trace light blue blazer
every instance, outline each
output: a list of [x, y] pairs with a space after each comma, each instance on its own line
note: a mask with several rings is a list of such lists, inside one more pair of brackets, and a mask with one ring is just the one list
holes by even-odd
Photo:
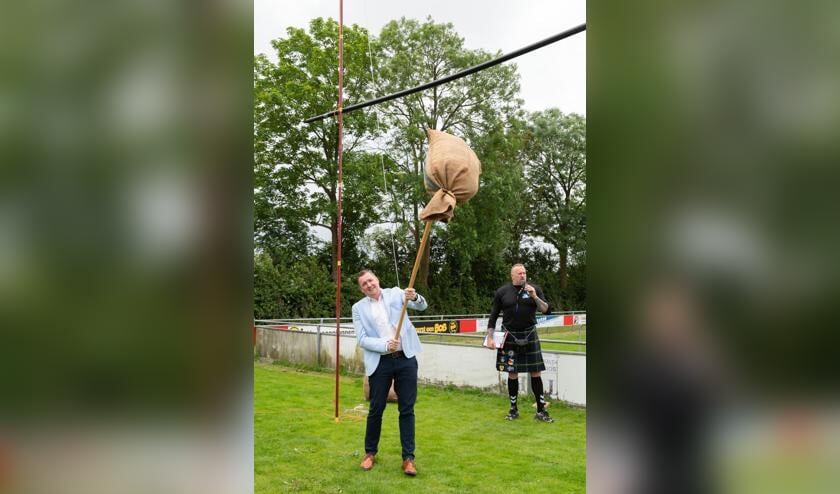
[[[370, 376], [376, 369], [382, 354], [389, 353], [387, 349], [387, 339], [379, 338], [372, 312], [372, 301], [366, 296], [352, 306], [353, 325], [359, 346], [363, 349], [366, 375]], [[415, 328], [406, 313], [400, 335], [401, 347], [406, 357], [411, 358], [422, 351], [421, 344]], [[389, 315], [390, 322], [393, 326], [397, 325], [405, 296], [402, 289], [395, 287], [381, 290]], [[421, 311], [427, 309], [428, 303], [418, 292], [416, 301], [408, 301], [408, 308]]]

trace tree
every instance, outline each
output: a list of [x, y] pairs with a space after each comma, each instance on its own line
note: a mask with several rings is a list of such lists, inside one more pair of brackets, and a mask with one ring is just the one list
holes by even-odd
[[[423, 171], [427, 128], [449, 132], [464, 138], [475, 148], [480, 145], [479, 141], [489, 135], [503, 133], [508, 121], [520, 112], [521, 101], [517, 97], [519, 86], [515, 65], [501, 65], [437, 87], [389, 102], [382, 107], [383, 117], [390, 131], [387, 137], [389, 153], [400, 166], [402, 175], [395, 187], [405, 202], [400, 220], [409, 225], [415, 253], [419, 247], [423, 227], [418, 214], [429, 198], [423, 187]], [[451, 24], [436, 24], [429, 17], [425, 23], [403, 18], [386, 24], [374, 46], [378, 65], [379, 93], [386, 94], [434, 80], [491, 59], [492, 55], [481, 50], [469, 50], [465, 48], [463, 38], [459, 37]], [[427, 287], [431, 249], [427, 249], [421, 261], [417, 282], [420, 287]]]
[[[297, 28], [289, 28], [287, 37], [272, 41], [278, 57], [276, 64], [263, 55], [255, 56], [254, 136], [255, 156], [255, 242], [277, 256], [279, 251], [288, 251], [295, 262], [308, 252], [316, 240], [311, 234], [312, 227], [321, 227], [329, 231], [331, 240], [331, 274], [335, 277], [338, 219], [337, 211], [338, 185], [337, 125], [334, 118], [308, 124], [301, 123], [306, 118], [335, 109], [337, 98], [337, 49], [338, 27], [336, 21], [318, 18], [310, 22], [309, 33]], [[377, 202], [370, 199], [378, 194], [376, 183], [367, 179], [376, 168], [376, 160], [361, 150], [361, 143], [372, 136], [375, 129], [373, 117], [359, 111], [344, 118], [344, 180], [343, 197], [345, 222], [354, 229], [363, 231], [366, 225], [378, 219]], [[368, 38], [365, 29], [355, 26], [344, 27], [344, 61], [346, 74], [368, 74]], [[347, 76], [344, 81], [347, 105], [369, 98], [370, 77]]]
[[276, 265], [267, 253], [259, 253], [255, 256], [254, 269], [254, 318], [261, 319], [292, 317], [322, 317], [333, 313], [335, 305], [334, 299], [335, 289], [326, 265], [318, 262], [316, 256], [308, 256], [298, 261]]
[[582, 262], [585, 255], [586, 239], [585, 191], [586, 185], [586, 151], [585, 118], [576, 114], [563, 114], [557, 108], [531, 114], [528, 124], [528, 132], [523, 150], [528, 188], [528, 210], [523, 219], [524, 230], [531, 236], [553, 246], [559, 258], [559, 286], [564, 295], [568, 286], [569, 262]]
[[[427, 127], [447, 131], [465, 139], [483, 162], [479, 193], [468, 203], [460, 205], [452, 221], [435, 225], [416, 283], [431, 302], [430, 313], [488, 312], [494, 290], [508, 277], [511, 264], [533, 258], [529, 271], [554, 295], [554, 306], [574, 292], [575, 304], [581, 300], [585, 248], [583, 118], [575, 115], [565, 116], [554, 110], [526, 116], [521, 108], [516, 67], [508, 63], [371, 109], [345, 115], [342, 258], [343, 283], [341, 312], [345, 314], [358, 293], [351, 275], [362, 267], [373, 267], [385, 286], [406, 285], [424, 228], [417, 215], [429, 198], [423, 187]], [[323, 316], [333, 313], [337, 236], [337, 131], [334, 119], [303, 125], [303, 119], [333, 110], [336, 98], [337, 23], [315, 18], [307, 31], [290, 28], [287, 37], [272, 42], [279, 59], [275, 63], [263, 55], [255, 57], [255, 284], [256, 312], [264, 317]], [[451, 25], [402, 19], [385, 25], [379, 39], [370, 40], [377, 84], [371, 82], [366, 31], [356, 26], [345, 27], [346, 105], [437, 79], [493, 58], [488, 52], [467, 50]], [[311, 233], [316, 227], [331, 232], [326, 243]], [[385, 195], [382, 167], [390, 194]], [[542, 245], [527, 246], [534, 239]]]

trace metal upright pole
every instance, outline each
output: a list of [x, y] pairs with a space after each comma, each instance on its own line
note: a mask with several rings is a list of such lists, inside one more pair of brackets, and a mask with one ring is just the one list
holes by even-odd
[[342, 218], [343, 162], [343, 0], [339, 0], [338, 49], [338, 91], [337, 114], [337, 163], [338, 171], [337, 194], [337, 229], [336, 262], [335, 270], [336, 276], [336, 338], [335, 383], [335, 395], [334, 399], [335, 405], [334, 413], [335, 421], [338, 422], [339, 410], [339, 379], [340, 347], [341, 267]]

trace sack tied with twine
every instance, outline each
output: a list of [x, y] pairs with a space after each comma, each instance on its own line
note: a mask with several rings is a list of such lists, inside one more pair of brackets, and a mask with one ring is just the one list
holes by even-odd
[[475, 153], [462, 139], [444, 132], [431, 129], [426, 130], [429, 142], [424, 179], [426, 190], [434, 195], [420, 213], [419, 218], [424, 221], [441, 221], [448, 222], [453, 216], [456, 203], [465, 203], [476, 194], [479, 184], [479, 176], [481, 172], [481, 164]]

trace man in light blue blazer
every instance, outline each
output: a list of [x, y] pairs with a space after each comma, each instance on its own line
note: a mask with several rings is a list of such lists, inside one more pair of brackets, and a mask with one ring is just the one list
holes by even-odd
[[421, 350], [421, 343], [414, 327], [408, 317], [404, 318], [399, 340], [395, 338], [396, 328], [404, 301], [408, 299], [408, 308], [416, 310], [426, 310], [427, 301], [412, 288], [403, 290], [398, 287], [381, 289], [376, 275], [371, 270], [363, 270], [357, 276], [357, 283], [365, 297], [353, 305], [352, 311], [353, 323], [359, 346], [363, 349], [366, 374], [370, 385], [370, 403], [365, 436], [365, 456], [360, 466], [365, 471], [373, 468], [380, 438], [382, 418], [392, 381], [398, 398], [400, 436], [402, 449], [402, 468], [405, 475], [414, 476], [418, 473], [414, 462], [415, 438], [415, 425], [414, 406], [417, 394], [417, 361], [415, 357]]

